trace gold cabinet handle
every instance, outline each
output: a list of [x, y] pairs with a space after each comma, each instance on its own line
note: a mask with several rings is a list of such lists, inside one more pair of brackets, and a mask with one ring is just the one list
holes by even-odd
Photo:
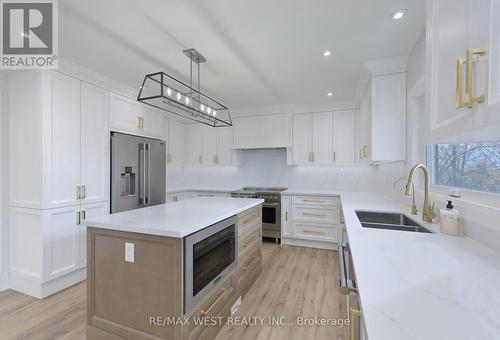
[[324, 203], [327, 201], [323, 200], [307, 199], [303, 199], [303, 202], [316, 203]]
[[344, 214], [342, 209], [339, 210], [340, 214], [340, 222], [341, 224], [345, 224], [345, 219]]
[[254, 235], [254, 236], [244, 242], [243, 248], [245, 248], [251, 244], [257, 239], [257, 235]]
[[79, 225], [81, 224], [81, 211], [77, 211], [76, 224]]
[[457, 61], [457, 74], [456, 95], [456, 108], [458, 109], [466, 106], [466, 103], [464, 103], [462, 98], [463, 88], [462, 90], [463, 84], [463, 65], [467, 61], [463, 58], [458, 58]]
[[285, 214], [285, 221], [288, 221], [288, 211], [286, 211]]
[[486, 46], [482, 46], [479, 48], [472, 48], [467, 50], [467, 56], [466, 79], [467, 77], [466, 84], [466, 92], [468, 107], [472, 109], [473, 103], [484, 103], [485, 99], [485, 95], [481, 95], [476, 97], [473, 96], [473, 65], [475, 61], [474, 58], [475, 55], [482, 56], [486, 55]]
[[327, 215], [325, 214], [316, 213], [308, 212], [303, 212], [303, 215], [306, 216], [322, 217], [324, 217]]
[[82, 185], [82, 199], [85, 199], [86, 197], [86, 186], [84, 185]]
[[206, 315], [216, 306], [221, 299], [225, 296], [228, 291], [228, 288], [222, 288], [222, 292], [216, 300], [211, 304], [207, 310], [200, 310], [201, 314]]
[[213, 194], [198, 194], [198, 197], [215, 197], [215, 195]]
[[82, 210], [81, 213], [81, 219], [83, 222], [86, 218], [86, 210]]
[[321, 231], [317, 231], [305, 229], [303, 229], [304, 234], [305, 233], [317, 235], [326, 235], [326, 233]]
[[358, 329], [357, 322], [359, 322], [360, 316], [361, 318], [362, 313], [361, 311], [357, 309], [351, 308], [350, 310], [353, 317], [353, 321], [351, 325], [351, 340], [355, 340], [358, 339], [356, 332], [356, 329]]
[[173, 202], [177, 202], [178, 201], [178, 197], [177, 196], [173, 196], [172, 198]]
[[76, 196], [77, 200], [80, 200], [81, 198], [81, 186], [77, 185], [79, 186], [76, 186]]
[[363, 154], [364, 158], [368, 158], [368, 151], [367, 151], [368, 149], [368, 145], [364, 145], [363, 148]]
[[[457, 59], [457, 65], [456, 108], [459, 109], [464, 107], [468, 108], [472, 108], [474, 103], [480, 104], [485, 102], [485, 94], [475, 97], [473, 94], [473, 69], [475, 61], [475, 56], [484, 56], [487, 52], [486, 46], [483, 46], [479, 48], [469, 48], [467, 51], [467, 55], [465, 59], [461, 58]], [[465, 101], [463, 101], [463, 64], [466, 64], [466, 97]]]
[[253, 264], [257, 259], [257, 256], [253, 256], [253, 259], [245, 266], [243, 266], [241, 267], [243, 271], [247, 271]]
[[335, 163], [336, 159], [336, 153], [334, 150], [333, 155], [333, 160]]

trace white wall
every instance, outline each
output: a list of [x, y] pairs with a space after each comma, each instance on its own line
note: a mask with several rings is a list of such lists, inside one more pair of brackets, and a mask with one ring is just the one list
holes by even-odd
[[7, 140], [7, 94], [6, 71], [0, 71], [0, 291], [7, 287], [8, 255], [8, 249], [7, 206], [7, 164], [6, 160], [7, 158], [6, 146]]

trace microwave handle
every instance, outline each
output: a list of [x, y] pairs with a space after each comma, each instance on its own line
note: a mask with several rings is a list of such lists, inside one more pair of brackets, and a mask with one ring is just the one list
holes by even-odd
[[340, 280], [340, 290], [343, 295], [348, 295], [352, 292], [357, 294], [357, 289], [354, 281], [347, 278], [347, 274], [346, 251], [348, 251], [348, 243], [340, 243], [338, 247], [339, 260]]

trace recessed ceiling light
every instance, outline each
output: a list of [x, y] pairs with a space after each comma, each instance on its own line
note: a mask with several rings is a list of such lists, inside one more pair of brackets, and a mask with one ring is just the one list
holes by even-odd
[[331, 52], [328, 50], [327, 50], [323, 52], [323, 54], [326, 58], [327, 57], [331, 55]]
[[402, 19], [405, 15], [407, 11], [407, 9], [402, 9], [397, 11], [390, 15], [392, 19], [397, 21]]
[[328, 97], [329, 95], [329, 97], [333, 95], [333, 93], [332, 92], [328, 92], [327, 95]]

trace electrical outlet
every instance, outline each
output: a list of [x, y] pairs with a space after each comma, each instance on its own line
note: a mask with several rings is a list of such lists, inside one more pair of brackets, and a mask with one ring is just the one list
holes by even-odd
[[125, 262], [135, 263], [133, 262], [135, 262], [134, 245], [135, 244], [131, 243], [126, 242], [125, 245]]

